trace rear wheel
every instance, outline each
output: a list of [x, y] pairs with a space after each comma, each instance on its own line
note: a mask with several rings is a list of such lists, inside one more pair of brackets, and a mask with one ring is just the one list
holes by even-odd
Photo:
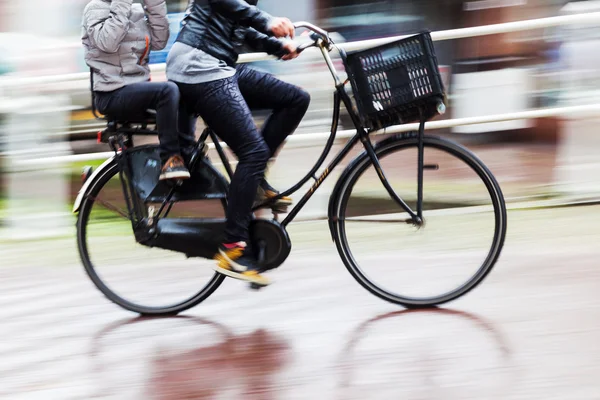
[[[122, 188], [118, 166], [115, 161], [102, 172], [90, 186], [82, 202], [77, 223], [77, 235], [79, 252], [86, 271], [97, 288], [111, 301], [128, 310], [145, 315], [173, 315], [195, 306], [211, 295], [224, 280], [224, 276], [217, 273], [211, 268], [213, 261], [204, 259], [188, 259], [182, 254], [166, 250], [147, 247], [137, 243], [135, 239]], [[222, 218], [224, 214], [224, 205], [221, 199], [176, 203], [169, 215], [175, 217], [209, 217]]]
[[[437, 305], [456, 299], [476, 287], [492, 269], [500, 254], [505, 239], [507, 219], [504, 200], [499, 186], [491, 173], [477, 157], [459, 145], [435, 137], [424, 137], [424, 174], [423, 213], [425, 224], [419, 228], [408, 222], [411, 218], [391, 197], [381, 183], [369, 157], [364, 153], [350, 166], [341, 178], [333, 198], [330, 219], [332, 232], [339, 253], [348, 270], [361, 285], [380, 298], [408, 307], [424, 307]], [[416, 213], [418, 138], [406, 135], [391, 138], [380, 143], [375, 149], [390, 184]]]

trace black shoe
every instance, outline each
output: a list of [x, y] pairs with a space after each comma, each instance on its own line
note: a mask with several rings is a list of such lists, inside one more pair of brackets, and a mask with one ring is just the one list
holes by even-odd
[[176, 155], [169, 158], [162, 168], [159, 180], [177, 180], [188, 179], [190, 178], [190, 174], [188, 170], [185, 166], [183, 159], [180, 155]]
[[232, 244], [223, 244], [219, 247], [218, 252], [214, 258], [217, 262], [215, 270], [220, 273], [231, 277], [237, 279], [253, 283], [258, 286], [267, 286], [271, 283], [269, 279], [261, 275], [257, 261], [251, 253], [245, 242], [239, 242]]

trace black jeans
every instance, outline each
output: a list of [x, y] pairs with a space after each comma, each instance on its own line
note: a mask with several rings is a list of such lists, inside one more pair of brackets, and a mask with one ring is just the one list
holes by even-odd
[[181, 154], [181, 150], [194, 145], [194, 128], [187, 125], [189, 119], [183, 106], [180, 107], [180, 94], [177, 85], [171, 82], [138, 82], [110, 92], [95, 92], [96, 106], [101, 113], [115, 119], [127, 121], [143, 118], [146, 110], [151, 109], [156, 110], [157, 129], [159, 133], [160, 151], [160, 156], [163, 163], [170, 157], [177, 154]]
[[[202, 117], [207, 125], [233, 150], [239, 161], [230, 185], [226, 214], [227, 220], [225, 235], [226, 244], [249, 240], [248, 228], [252, 215], [252, 208], [260, 182], [263, 178], [268, 160], [274, 155], [287, 136], [295, 130], [307, 111], [310, 101], [310, 95], [300, 88], [282, 81], [269, 74], [254, 70], [242, 64], [233, 77], [200, 84], [178, 84], [183, 101]], [[260, 134], [252, 118], [251, 109], [259, 110], [273, 110]]]

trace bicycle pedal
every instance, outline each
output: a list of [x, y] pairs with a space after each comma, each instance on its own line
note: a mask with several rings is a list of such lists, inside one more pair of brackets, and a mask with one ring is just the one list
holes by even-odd
[[266, 205], [265, 206], [261, 206], [257, 209], [267, 210], [271, 210], [274, 214], [287, 214], [289, 209], [289, 207], [288, 206], [284, 206], [270, 205], [271, 206]]
[[173, 180], [175, 179], [165, 179], [163, 180], [159, 180], [159, 183], [162, 183], [166, 185], [170, 188], [177, 187], [179, 187], [183, 185], [183, 180], [181, 179]]
[[262, 289], [267, 286], [260, 285], [254, 282], [249, 284], [249, 287], [251, 290], [258, 291]]
[[272, 212], [275, 214], [284, 214], [288, 213], [289, 206], [279, 206], [275, 205], [271, 207]]

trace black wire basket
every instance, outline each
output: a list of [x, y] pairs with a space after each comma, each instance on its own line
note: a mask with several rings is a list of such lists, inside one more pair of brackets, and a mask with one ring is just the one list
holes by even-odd
[[353, 90], [356, 103], [362, 123], [367, 129], [374, 130], [381, 129], [389, 126], [430, 119], [445, 111], [445, 93], [431, 36], [428, 31], [393, 42], [365, 50], [341, 55]]

